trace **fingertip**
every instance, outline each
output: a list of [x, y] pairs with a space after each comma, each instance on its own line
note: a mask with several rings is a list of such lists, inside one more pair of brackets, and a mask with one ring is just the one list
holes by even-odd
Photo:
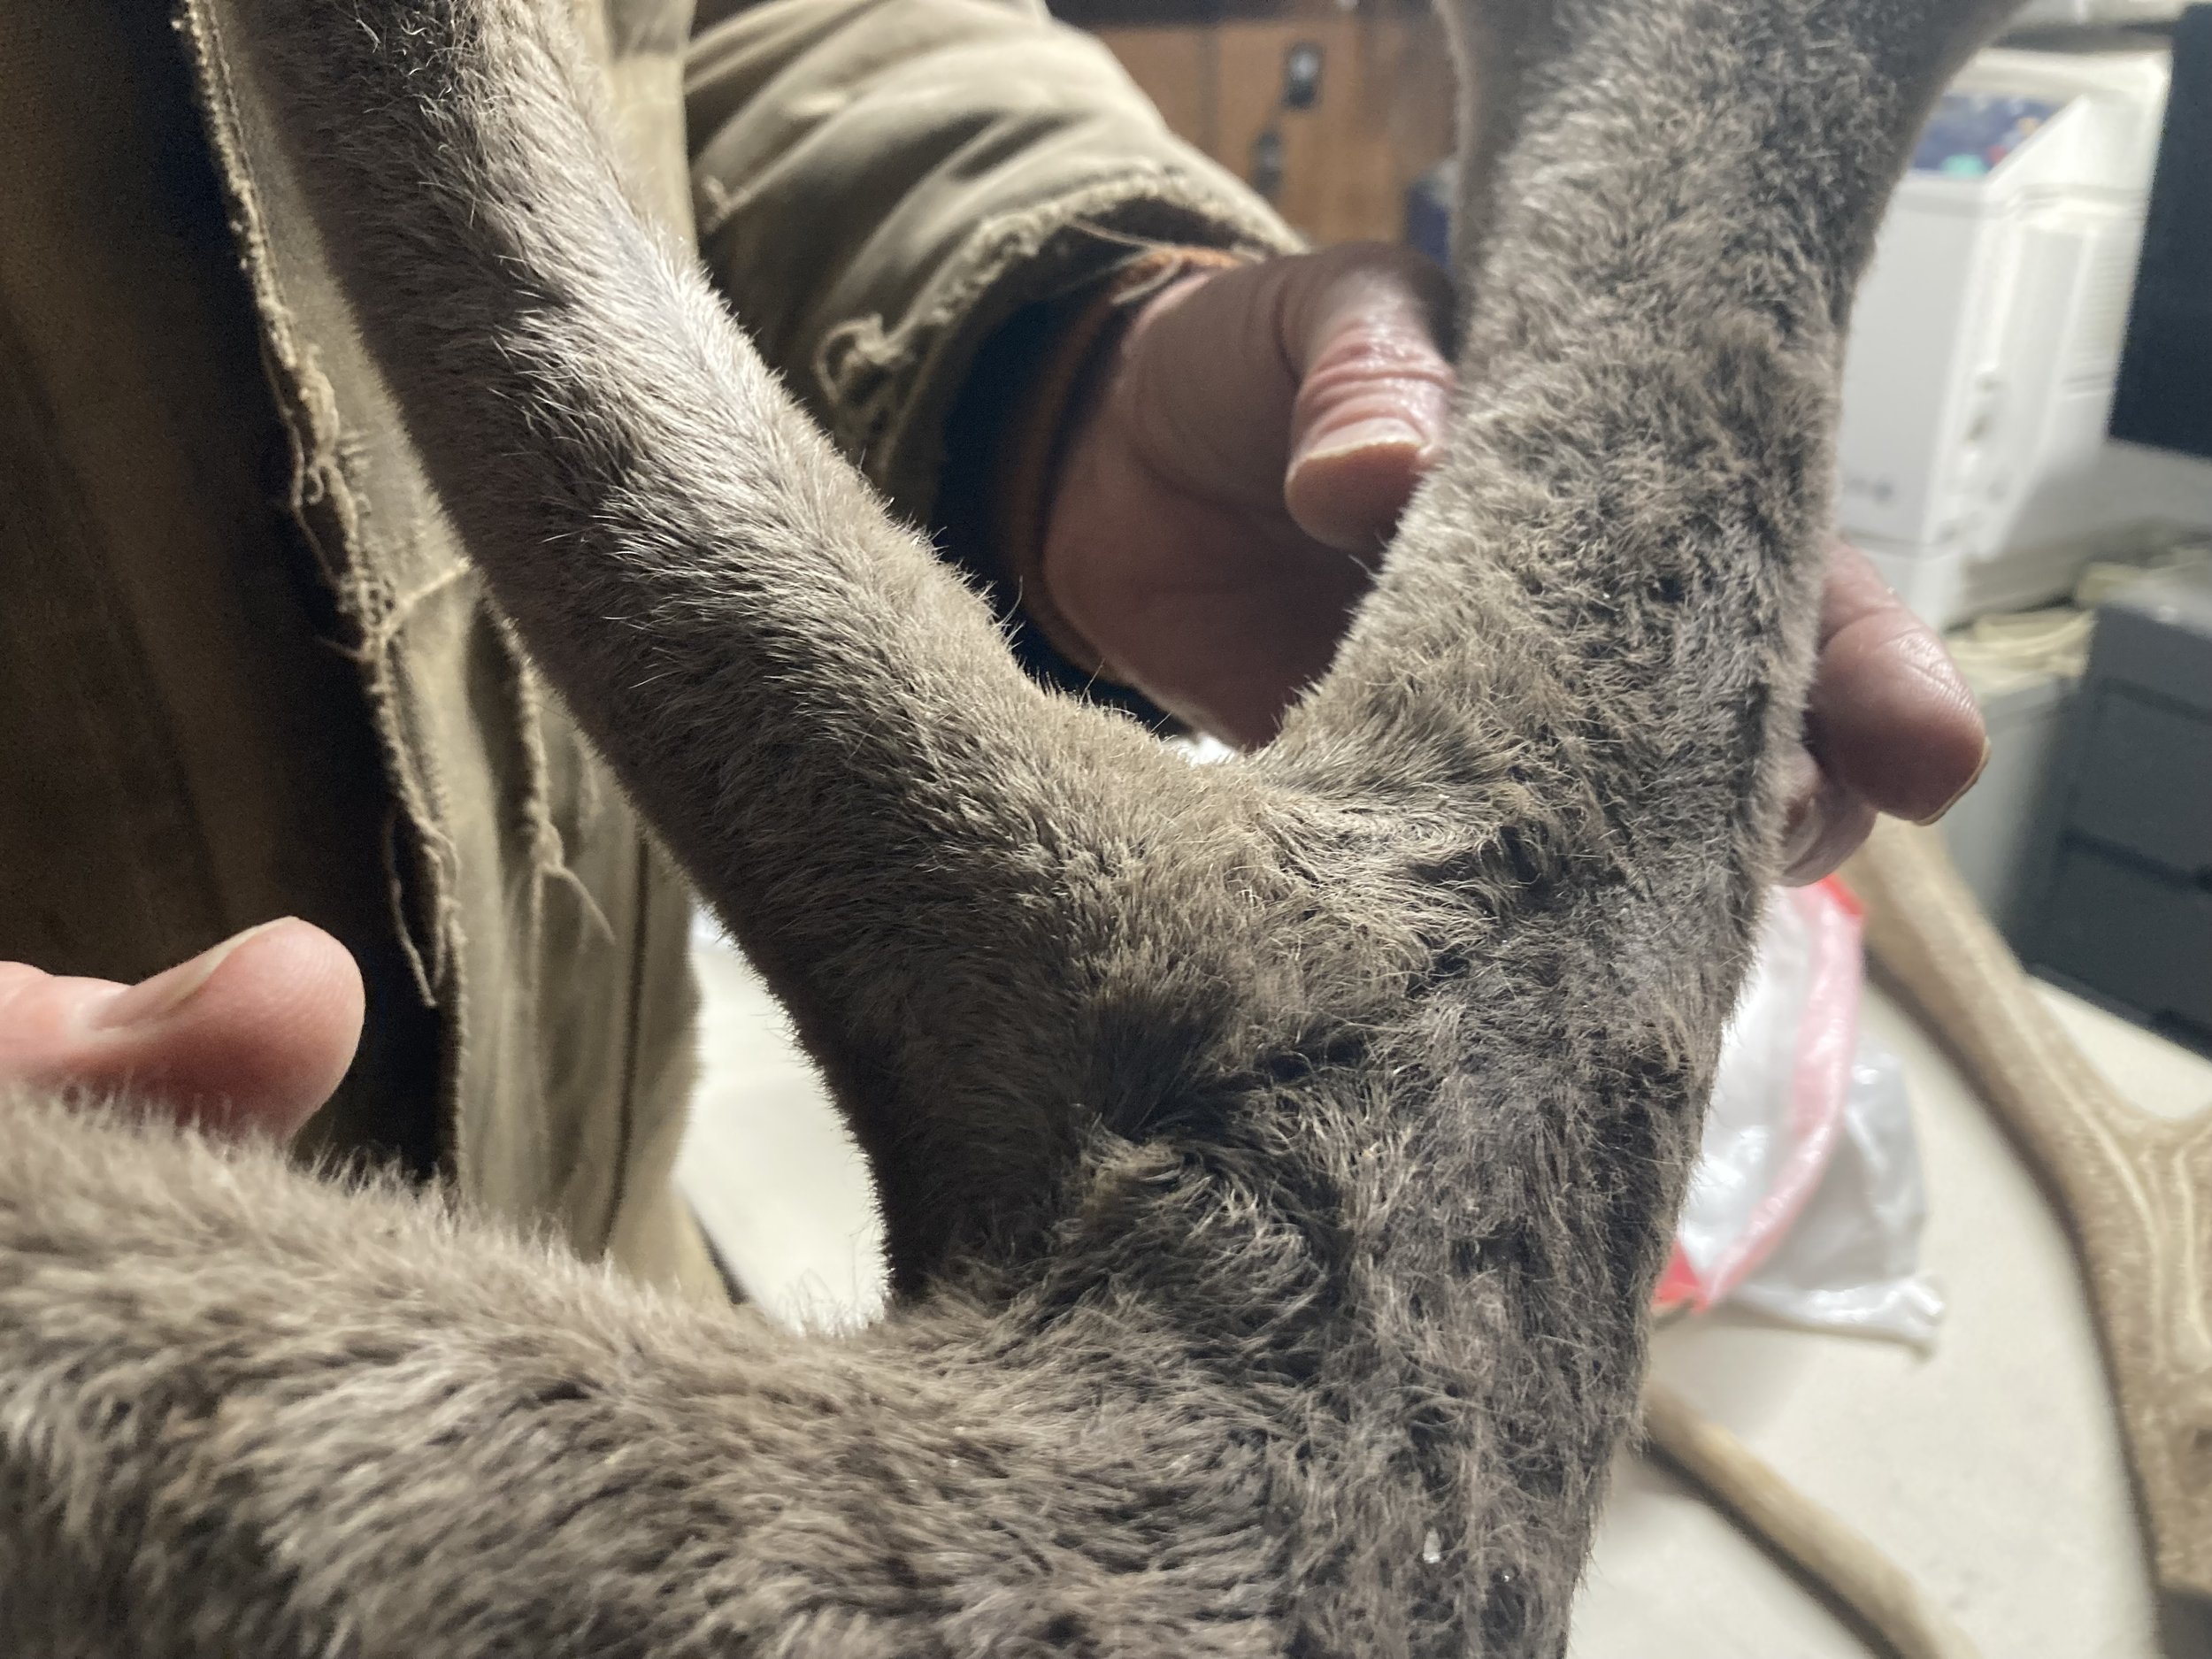
[[[1923, 827], [1931, 826], [1940, 821], [1978, 781], [1985, 770], [1993, 749], [1984, 727], [1978, 755], [1950, 795], [1938, 804], [1911, 820]], [[1975, 715], [1978, 725], [1979, 718], [1978, 709]]]
[[1402, 250], [1360, 244], [1317, 256], [1286, 317], [1285, 352], [1297, 373], [1284, 503], [1301, 529], [1324, 544], [1347, 551], [1372, 552], [1388, 537], [1422, 476], [1440, 453], [1455, 376], [1440, 342], [1443, 279], [1427, 262]]
[[1799, 887], [1812, 885], [1834, 872], [1870, 835], [1879, 812], [1865, 799], [1843, 789], [1824, 790], [1812, 807], [1804, 834], [1792, 849], [1781, 879], [1784, 886]]
[[1293, 460], [1284, 483], [1285, 506], [1300, 529], [1327, 548], [1371, 557], [1389, 537], [1431, 458], [1432, 441], [1404, 419], [1386, 416], [1353, 420], [1336, 431], [1323, 433]]
[[296, 1133], [339, 1086], [357, 1051], [365, 1014], [365, 992], [357, 964], [349, 949], [324, 930], [298, 918], [286, 918], [257, 930], [223, 959], [204, 987], [175, 1018], [191, 1028], [174, 1036], [180, 1057], [203, 1056], [198, 1068], [207, 1087], [197, 1090], [196, 1121], [220, 1133], [255, 1131], [284, 1139]]
[[1824, 768], [1875, 807], [1903, 818], [1929, 823], [1939, 818], [1974, 783], [1986, 760], [1989, 742], [1978, 705], [1939, 636], [1886, 589], [1878, 598], [1855, 610], [1824, 641], [1808, 717], [1809, 730]]
[[1878, 814], [1875, 808], [1827, 770], [1809, 749], [1799, 745], [1786, 759], [1784, 782], [1785, 826], [1779, 857], [1781, 886], [1809, 886], [1833, 872], [1870, 835]]

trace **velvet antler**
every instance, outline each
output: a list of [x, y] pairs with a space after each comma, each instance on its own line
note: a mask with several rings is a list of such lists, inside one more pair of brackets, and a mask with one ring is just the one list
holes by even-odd
[[0, 1629], [161, 1652], [1386, 1655], [1557, 1652], [1610, 1452], [1631, 1421], [1653, 1282], [1775, 843], [1778, 773], [1808, 678], [1839, 337], [1855, 273], [1922, 108], [1995, 13], [1983, 0], [1612, 0], [1456, 8], [1471, 96], [1464, 146], [1466, 341], [1451, 451], [1419, 497], [1334, 668], [1262, 756], [1196, 772], [1132, 726], [1036, 690], [1017, 674], [983, 612], [793, 409], [696, 276], [636, 224], [600, 141], [559, 5], [518, 0], [242, 0], [212, 14], [283, 114], [336, 258], [451, 513], [532, 650], [792, 1008], [878, 1169], [903, 1300], [878, 1328], [834, 1342], [697, 1318], [393, 1196], [320, 1187], [268, 1162], [30, 1105], [0, 1186], [0, 1390], [9, 1429], [0, 1502]]

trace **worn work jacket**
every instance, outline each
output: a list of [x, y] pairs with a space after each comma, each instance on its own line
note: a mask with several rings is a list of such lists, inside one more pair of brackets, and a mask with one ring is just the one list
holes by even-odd
[[[523, 656], [444, 518], [387, 391], [355, 336], [258, 86], [250, 1], [0, 1], [0, 957], [118, 979], [142, 977], [253, 922], [290, 912], [329, 927], [362, 962], [372, 1010], [361, 1056], [306, 1139], [310, 1151], [366, 1155], [450, 1178], [470, 1199], [662, 1281], [718, 1294], [710, 1261], [669, 1180], [692, 1069], [686, 887]], [[690, 0], [545, 0], [578, 6], [639, 201], [672, 238], [695, 239], [740, 317], [823, 424], [910, 516], [937, 512], [949, 418], [981, 345], [1017, 315], [1098, 280], [1148, 243], [1280, 249], [1290, 238], [1258, 202], [1173, 138], [1100, 48], [1018, 0], [707, 0], [695, 27]]]

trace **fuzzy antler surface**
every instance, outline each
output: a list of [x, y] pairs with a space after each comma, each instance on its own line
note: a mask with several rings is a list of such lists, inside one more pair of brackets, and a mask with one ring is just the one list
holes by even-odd
[[793, 408], [695, 273], [658, 250], [626, 206], [554, 0], [242, 0], [212, 11], [280, 103], [334, 255], [450, 511], [530, 648], [792, 1010], [876, 1167], [902, 1298], [879, 1326], [835, 1340], [688, 1313], [403, 1195], [318, 1185], [271, 1158], [21, 1101], [0, 1180], [0, 1638], [19, 1654], [1354, 1655], [1557, 1653], [1610, 1453], [1632, 1417], [1644, 1317], [1776, 841], [1779, 776], [1809, 676], [1839, 341], [1855, 276], [1924, 104], [1997, 14], [1985, 0], [1455, 0], [1468, 87], [1462, 281], [1471, 304], [1455, 429], [1333, 670], [1260, 757], [1194, 772], [1134, 728], [1025, 682], [983, 611]]

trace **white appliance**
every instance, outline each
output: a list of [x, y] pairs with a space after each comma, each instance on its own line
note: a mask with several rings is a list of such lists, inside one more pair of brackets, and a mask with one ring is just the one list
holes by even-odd
[[2189, 0], [2028, 0], [2008, 22], [2007, 34], [2016, 34], [2023, 30], [2101, 25], [2109, 26], [2170, 21], [2178, 15]]
[[1855, 307], [1844, 376], [1839, 451], [1841, 527], [1916, 611], [1938, 627], [2063, 595], [2082, 566], [2142, 525], [2212, 526], [2212, 463], [2109, 440], [2106, 433], [2169, 82], [2163, 46], [2080, 51], [1989, 50], [1974, 59], [1943, 97], [1886, 219]]

